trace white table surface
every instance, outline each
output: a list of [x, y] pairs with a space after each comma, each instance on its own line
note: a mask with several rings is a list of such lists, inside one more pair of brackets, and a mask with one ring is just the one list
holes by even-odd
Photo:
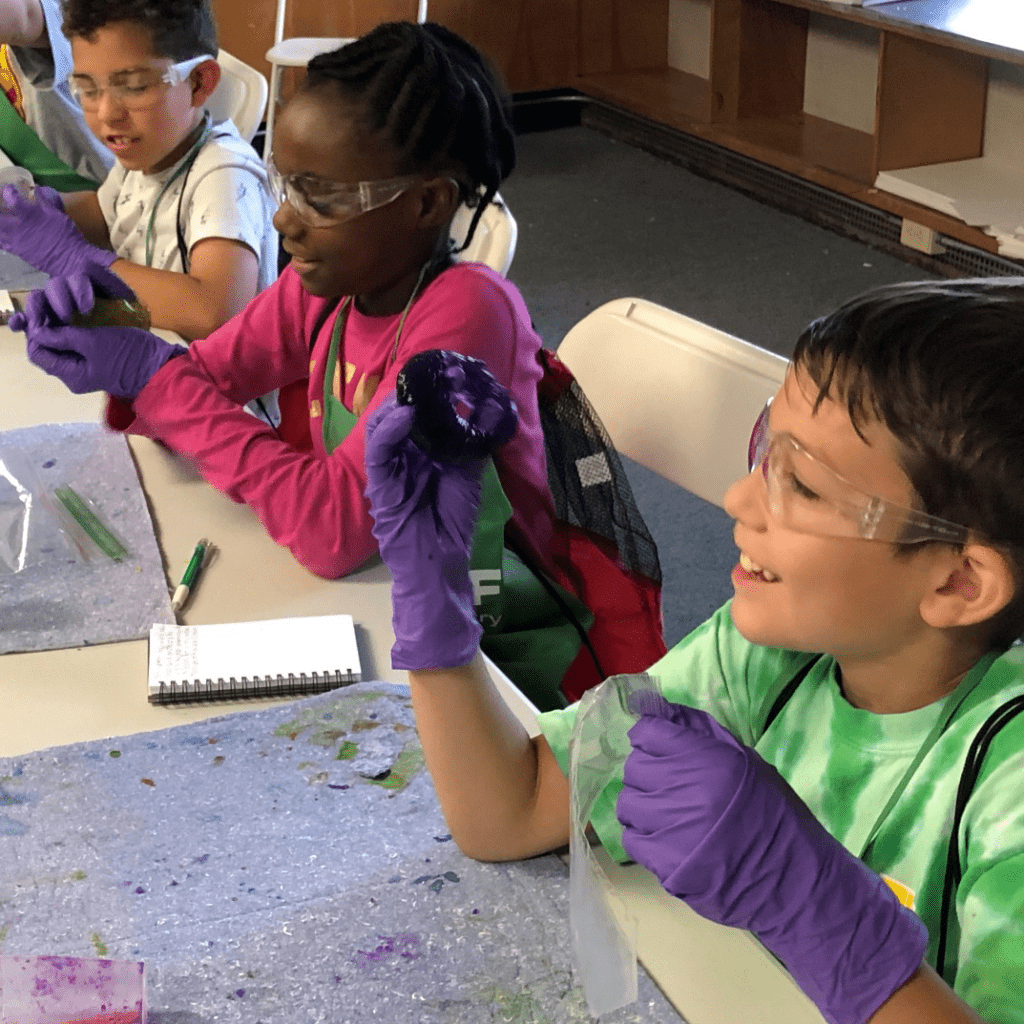
[[[210, 564], [179, 620], [188, 623], [247, 620], [337, 612], [351, 613], [356, 621], [364, 678], [404, 682], [404, 674], [390, 669], [391, 626], [388, 572], [378, 559], [342, 580], [326, 581], [313, 576], [267, 537], [253, 513], [210, 487], [182, 460], [148, 439], [130, 438], [130, 444], [151, 509], [167, 575], [176, 581], [199, 536], [206, 536], [219, 547], [217, 560]], [[602, 858], [614, 890], [638, 922], [638, 949], [645, 967], [689, 1024], [822, 1024], [822, 1018], [785, 971], [744, 932], [708, 923], [663, 891], [651, 874], [635, 865], [619, 867]], [[0, 757], [76, 741], [148, 731], [268, 704], [272, 702], [216, 703], [183, 707], [150, 705], [146, 699], [147, 640], [82, 648], [0, 656]], [[102, 395], [75, 396], [26, 360], [23, 336], [0, 326], [0, 430], [51, 422], [94, 422], [102, 415]], [[536, 732], [529, 705], [507, 681], [499, 681], [507, 700], [532, 732]]]

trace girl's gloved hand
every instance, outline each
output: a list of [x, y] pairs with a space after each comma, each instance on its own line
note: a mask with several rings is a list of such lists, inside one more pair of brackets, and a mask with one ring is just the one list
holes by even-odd
[[927, 930], [913, 912], [903, 907], [883, 880], [829, 834], [774, 768], [703, 711], [669, 703], [656, 694], [644, 694], [640, 720], [628, 732], [633, 748], [626, 761], [617, 814], [624, 827], [623, 846], [632, 858], [656, 874], [664, 888], [710, 920], [752, 931], [781, 961], [831, 1024], [862, 1024], [920, 967], [927, 943]]
[[65, 327], [45, 328], [29, 333], [27, 347], [28, 358], [47, 373], [57, 377], [75, 394], [97, 391], [104, 391], [113, 396], [132, 401], [169, 358], [185, 350], [146, 331], [131, 327]]
[[27, 331], [30, 325], [33, 330], [43, 326], [53, 327], [70, 324], [75, 314], [88, 314], [94, 307], [97, 298], [133, 300], [137, 298], [130, 287], [110, 269], [96, 265], [88, 265], [81, 270], [64, 277], [52, 277], [42, 289], [30, 293], [25, 300], [24, 310], [11, 316], [8, 322], [12, 330]]
[[83, 270], [89, 264], [108, 268], [118, 257], [116, 253], [94, 246], [84, 238], [72, 220], [66, 215], [59, 192], [45, 186], [36, 186], [32, 198], [26, 197], [14, 184], [5, 186], [0, 194], [0, 248], [16, 255], [35, 268], [54, 276], [66, 276]]
[[[393, 623], [396, 641], [392, 651], [392, 666], [411, 670], [460, 666], [471, 661], [483, 632], [474, 613], [474, 595], [468, 566], [481, 494], [485, 458], [465, 458], [449, 461], [428, 456], [410, 437], [416, 417], [415, 406], [399, 404], [393, 393], [368, 418], [364, 442], [368, 497], [381, 556], [393, 574]], [[490, 386], [500, 388], [500, 409], [481, 410], [487, 420], [512, 417], [512, 431], [515, 423], [514, 403], [480, 362], [451, 354], [450, 371], [471, 393], [473, 373], [484, 372]]]
[[393, 575], [392, 600], [395, 638], [391, 665], [399, 670], [451, 667], [466, 664], [472, 659], [483, 630], [475, 617], [469, 558], [480, 499], [484, 459], [452, 465], [431, 461], [409, 437], [415, 416], [414, 407], [399, 405], [392, 394], [369, 416], [365, 436], [367, 492], [381, 556]]
[[[133, 299], [133, 292], [111, 272], [100, 268], [92, 268], [86, 273], [52, 279], [43, 290], [30, 294], [22, 311], [9, 319], [11, 329], [26, 332], [28, 358], [47, 373], [57, 377], [75, 394], [102, 391], [131, 401], [167, 359], [185, 350], [139, 328], [106, 326], [90, 327], [69, 326], [68, 322], [76, 312], [89, 312], [97, 296]], [[107, 288], [97, 285], [101, 279]]]

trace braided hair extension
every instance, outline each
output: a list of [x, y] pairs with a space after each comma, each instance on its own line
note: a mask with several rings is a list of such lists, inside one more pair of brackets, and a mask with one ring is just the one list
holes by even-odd
[[312, 58], [302, 90], [333, 82], [346, 97], [362, 103], [365, 126], [373, 133], [381, 133], [397, 155], [400, 173], [450, 171], [459, 184], [463, 202], [476, 209], [460, 252], [470, 243], [482, 213], [515, 166], [515, 141], [510, 97], [490, 64], [471, 44], [438, 23], [385, 23], [337, 50]]

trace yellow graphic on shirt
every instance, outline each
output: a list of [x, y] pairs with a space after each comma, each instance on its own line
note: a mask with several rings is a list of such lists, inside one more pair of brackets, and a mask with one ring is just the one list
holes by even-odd
[[322, 414], [322, 407], [319, 400], [313, 399], [310, 405], [310, 418], [312, 419], [319, 418]]
[[25, 116], [23, 104], [23, 96], [20, 82], [12, 64], [10, 51], [8, 45], [0, 45], [0, 86], [17, 113], [23, 120]]
[[353, 396], [352, 411], [358, 417], [364, 413], [375, 393], [382, 379], [380, 375], [373, 374], [361, 377]]
[[901, 904], [907, 908], [913, 910], [915, 901], [915, 893], [906, 886], [884, 874], [880, 876], [897, 897]]
[[[362, 375], [358, 382], [353, 396], [352, 411], [357, 417], [363, 414], [382, 379], [380, 375]], [[332, 384], [332, 396], [344, 405], [343, 386], [341, 380], [341, 364], [336, 362]], [[345, 387], [352, 381], [356, 373], [355, 365], [346, 361], [344, 365]]]

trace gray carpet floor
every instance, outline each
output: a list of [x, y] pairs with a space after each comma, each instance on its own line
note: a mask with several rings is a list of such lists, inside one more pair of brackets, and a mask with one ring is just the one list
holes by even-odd
[[[545, 344], [553, 349], [575, 322], [608, 300], [629, 295], [654, 301], [786, 356], [807, 323], [855, 294], [878, 285], [927, 277], [919, 268], [811, 224], [584, 126], [520, 135], [518, 142], [518, 167], [501, 191], [520, 227], [517, 249], [509, 276], [521, 290]], [[720, 511], [640, 466], [627, 460], [627, 470], [639, 507], [658, 545], [663, 571], [665, 632], [671, 646], [732, 593], [728, 577], [737, 553], [731, 541], [731, 520]]]

